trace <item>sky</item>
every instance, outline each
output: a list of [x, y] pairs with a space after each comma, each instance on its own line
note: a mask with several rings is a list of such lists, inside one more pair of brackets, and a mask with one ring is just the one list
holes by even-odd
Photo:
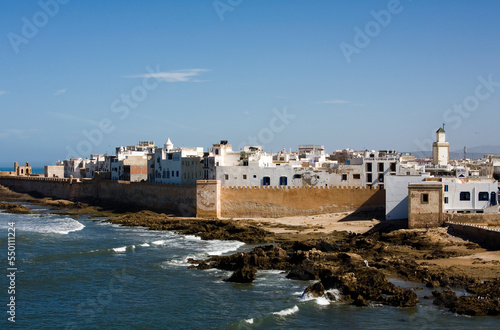
[[436, 130], [444, 124], [451, 150], [484, 145], [497, 145], [500, 97], [500, 1], [402, 1], [263, 0], [93, 1], [61, 0], [15, 1], [0, 1], [0, 166], [12, 166], [14, 161], [40, 166], [72, 157], [84, 157], [98, 153], [114, 154], [116, 147], [151, 140], [161, 147], [169, 137], [176, 146], [208, 148], [225, 139], [236, 149], [244, 145], [262, 145], [267, 153], [291, 148], [296, 151], [299, 144], [323, 144], [328, 153], [343, 148], [408, 151], [430, 150]]

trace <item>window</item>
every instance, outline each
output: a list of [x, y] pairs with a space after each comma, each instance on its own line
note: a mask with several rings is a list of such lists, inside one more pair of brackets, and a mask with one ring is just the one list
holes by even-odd
[[353, 174], [353, 179], [361, 179], [361, 175], [359, 174]]
[[372, 174], [370, 173], [371, 174], [367, 174], [367, 183], [371, 184], [372, 182]]
[[372, 170], [372, 163], [367, 163], [366, 166], [366, 170], [367, 172], [371, 172]]
[[280, 179], [280, 186], [287, 186], [287, 177], [285, 176], [281, 176]]
[[268, 176], [264, 177], [263, 177], [262, 181], [262, 185], [265, 186], [269, 186], [270, 184], [270, 177], [266, 177]]
[[495, 192], [491, 192], [491, 196], [490, 203], [492, 206], [497, 205], [497, 197]]
[[179, 177], [179, 171], [176, 171], [176, 176]]
[[421, 203], [425, 204], [429, 203], [429, 194], [425, 193], [424, 192], [421, 196]]
[[383, 172], [384, 170], [384, 163], [378, 163], [378, 170], [379, 172]]
[[340, 180], [344, 181], [347, 181], [347, 174], [342, 174], [342, 179]]
[[300, 174], [294, 174], [293, 177], [293, 179], [301, 179], [302, 177], [302, 175]]
[[479, 192], [478, 196], [478, 200], [481, 201], [489, 201], [489, 193], [487, 192]]
[[449, 200], [448, 197], [444, 197], [444, 203], [447, 204], [448, 204]]
[[444, 185], [444, 191], [447, 192], [448, 192], [448, 188], [449, 190], [448, 185]]
[[257, 176], [255, 175], [253, 175], [253, 178], [257, 178]]
[[470, 192], [460, 192], [460, 201], [470, 201], [471, 196]]
[[247, 175], [244, 174], [243, 176], [244, 177], [242, 178], [246, 180], [247, 179]]
[[219, 162], [216, 162], [216, 166], [219, 166]]
[[229, 180], [229, 175], [227, 174], [225, 174], [224, 177], [225, 180]]
[[214, 151], [216, 156], [217, 155], [219, 154], [219, 149], [215, 149]]
[[390, 171], [395, 172], [396, 170], [396, 163], [391, 163], [390, 166]]
[[378, 180], [380, 182], [384, 182], [384, 175], [382, 172], [380, 175], [379, 173]]

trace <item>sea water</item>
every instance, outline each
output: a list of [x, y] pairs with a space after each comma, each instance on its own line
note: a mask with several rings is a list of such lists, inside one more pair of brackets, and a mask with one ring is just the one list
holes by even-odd
[[[185, 236], [170, 232], [118, 226], [84, 217], [76, 219], [68, 216], [52, 214], [48, 210], [38, 207], [41, 214], [19, 215], [0, 213], [0, 248], [2, 252], [1, 313], [0, 328], [4, 329], [14, 325], [8, 320], [9, 286], [7, 257], [9, 224], [14, 224], [16, 232], [15, 245], [16, 261], [15, 294], [15, 326], [22, 328], [43, 329], [63, 328], [72, 329], [118, 328], [122, 329], [147, 328], [181, 329], [217, 328], [242, 329], [265, 328], [364, 328], [374, 329], [399, 328], [417, 329], [434, 328], [464, 329], [475, 328], [497, 328], [500, 324], [500, 318], [458, 316], [435, 306], [422, 296], [431, 293], [424, 290], [417, 291], [422, 301], [414, 308], [399, 308], [384, 306], [358, 307], [330, 301], [323, 297], [313, 298], [303, 295], [303, 291], [311, 282], [288, 280], [282, 271], [259, 271], [256, 280], [250, 284], [237, 284], [224, 282], [232, 273], [225, 271], [188, 269], [188, 257], [197, 259], [249, 250], [254, 246], [235, 241], [204, 241], [195, 236]], [[412, 285], [401, 281], [400, 285]], [[341, 294], [332, 290], [333, 295]]]

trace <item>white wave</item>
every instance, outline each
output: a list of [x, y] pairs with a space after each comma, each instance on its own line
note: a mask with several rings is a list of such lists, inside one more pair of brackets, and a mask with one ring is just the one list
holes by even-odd
[[315, 303], [319, 305], [329, 305], [330, 303], [329, 299], [328, 299], [324, 296], [320, 297], [318, 297], [315, 299]]
[[167, 242], [164, 240], [159, 240], [151, 242], [151, 244], [156, 245], [163, 245]]
[[218, 256], [228, 252], [237, 251], [237, 249], [244, 245], [245, 245], [245, 243], [237, 241], [223, 241], [216, 240], [212, 241], [209, 241], [212, 246], [208, 248], [206, 253], [209, 255], [216, 255]]
[[146, 243], [142, 243], [144, 244], [140, 244], [139, 246], [144, 247], [150, 247], [150, 244]]
[[326, 293], [327, 295], [329, 292], [329, 295], [328, 295], [330, 298], [333, 297], [335, 298], [335, 300], [329, 299], [332, 301], [340, 301], [342, 297], [340, 290], [336, 289], [329, 289], [331, 290], [327, 290]]
[[246, 319], [245, 322], [249, 324], [253, 324], [254, 323], [254, 319], [252, 318], [250, 319]]
[[132, 244], [131, 249], [135, 249], [136, 248], [134, 244], [133, 246]]
[[277, 315], [282, 317], [291, 315], [297, 313], [299, 310], [298, 306], [296, 304], [295, 306], [291, 308], [285, 309], [279, 312], [273, 312], [274, 315]]
[[81, 230], [86, 226], [74, 219], [67, 217], [62, 218], [54, 215], [43, 216], [38, 214], [32, 215], [19, 215], [15, 218], [16, 226], [16, 230], [22, 232], [32, 232], [46, 234], [60, 234], [64, 235]]
[[185, 236], [181, 236], [188, 240], [192, 240], [199, 241], [201, 240], [201, 237], [192, 235], [183, 235]]
[[124, 247], [113, 248], [113, 251], [118, 253], [125, 252], [126, 252], [127, 247], [126, 246], [122, 246]]
[[[319, 305], [328, 305], [332, 302], [341, 300], [341, 294], [339, 290], [337, 289], [331, 289], [324, 292], [326, 293], [323, 296], [317, 297], [312, 296], [310, 293], [302, 293], [300, 299], [300, 300], [304, 302], [314, 300], [315, 303]], [[330, 297], [334, 297], [335, 299], [334, 300], [330, 299]]]
[[193, 265], [187, 261], [191, 258], [195, 259], [199, 259], [199, 257], [193, 256], [187, 256], [183, 258], [179, 258], [168, 260], [162, 263], [166, 266], [187, 267], [191, 265]]

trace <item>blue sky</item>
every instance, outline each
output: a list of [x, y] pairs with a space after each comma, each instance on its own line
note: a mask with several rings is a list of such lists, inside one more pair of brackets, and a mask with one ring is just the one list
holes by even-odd
[[483, 145], [497, 145], [500, 97], [500, 19], [500, 1], [334, 1], [256, 0], [112, 1], [43, 0], [37, 1], [4, 1], [0, 3], [0, 105], [2, 117], [0, 128], [1, 166], [18, 161], [40, 165], [73, 156], [86, 156], [90, 153], [113, 153], [116, 146], [134, 144], [141, 140], [153, 140], [161, 146], [169, 136], [176, 146], [201, 146], [207, 148], [225, 138], [235, 147], [247, 143], [263, 145], [266, 151], [279, 151], [282, 147], [296, 149], [299, 144], [324, 144], [328, 152], [349, 147], [356, 149], [395, 149], [399, 151], [429, 150], [436, 131], [444, 122], [452, 150]]

